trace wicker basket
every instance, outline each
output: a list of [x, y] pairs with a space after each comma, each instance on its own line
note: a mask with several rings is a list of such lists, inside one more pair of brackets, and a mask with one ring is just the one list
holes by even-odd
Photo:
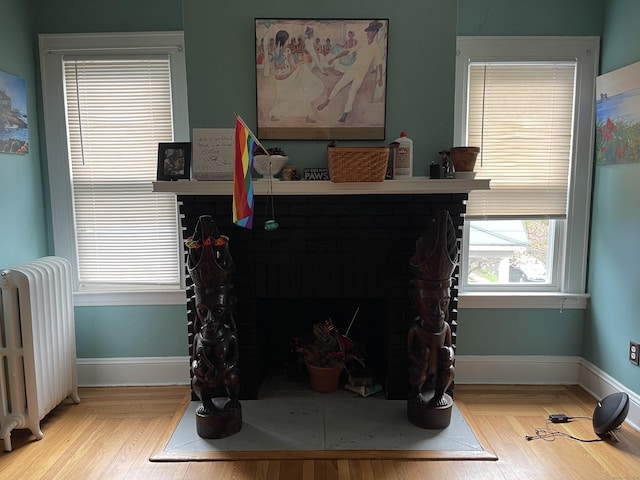
[[389, 147], [328, 147], [328, 164], [330, 180], [335, 183], [356, 182], [382, 182], [385, 178], [389, 157]]

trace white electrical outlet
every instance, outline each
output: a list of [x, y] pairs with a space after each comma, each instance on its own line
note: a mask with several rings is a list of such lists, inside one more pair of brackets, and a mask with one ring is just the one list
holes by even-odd
[[640, 344], [631, 341], [629, 345], [629, 362], [637, 366], [640, 366]]

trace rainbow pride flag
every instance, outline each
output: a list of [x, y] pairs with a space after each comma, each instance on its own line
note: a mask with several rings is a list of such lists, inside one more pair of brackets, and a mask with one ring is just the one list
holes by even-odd
[[254, 201], [253, 182], [252, 184], [251, 170], [253, 162], [253, 152], [256, 141], [255, 137], [240, 117], [236, 114], [235, 141], [235, 157], [233, 191], [233, 223], [244, 228], [252, 229], [253, 225]]

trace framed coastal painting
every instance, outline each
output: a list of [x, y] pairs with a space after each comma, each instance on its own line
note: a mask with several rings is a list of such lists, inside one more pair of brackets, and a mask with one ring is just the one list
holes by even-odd
[[2, 71], [0, 71], [0, 153], [19, 154], [24, 154], [28, 153], [28, 134], [27, 111], [26, 82], [24, 78]]
[[596, 85], [596, 165], [607, 165], [640, 163], [640, 61], [630, 65], [597, 77]]
[[275, 19], [257, 18], [255, 22], [255, 54], [257, 110], [257, 135], [260, 139], [355, 140], [385, 140], [387, 48], [389, 25], [388, 19]]

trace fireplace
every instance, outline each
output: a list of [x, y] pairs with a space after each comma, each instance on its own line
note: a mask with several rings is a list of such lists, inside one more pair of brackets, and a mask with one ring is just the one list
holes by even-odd
[[[289, 194], [275, 196], [275, 216], [280, 226], [276, 231], [264, 231], [266, 204], [265, 196], [257, 194], [253, 231], [233, 226], [231, 218], [231, 195], [178, 194], [185, 236], [192, 234], [199, 215], [211, 215], [220, 232], [230, 237], [230, 250], [237, 267], [232, 279], [237, 302], [235, 316], [240, 344], [240, 369], [241, 399], [255, 399], [268, 370], [282, 363], [288, 338], [305, 321], [309, 322], [323, 314], [329, 314], [337, 325], [344, 328], [357, 308], [361, 309], [354, 324], [353, 337], [366, 343], [369, 358], [388, 399], [405, 399], [409, 387], [406, 348], [407, 331], [415, 315], [409, 299], [409, 260], [414, 251], [415, 242], [435, 211], [448, 210], [460, 237], [468, 193], [409, 193]], [[455, 343], [457, 298], [454, 280], [450, 318]], [[193, 313], [188, 313], [189, 345], [193, 337]]]

